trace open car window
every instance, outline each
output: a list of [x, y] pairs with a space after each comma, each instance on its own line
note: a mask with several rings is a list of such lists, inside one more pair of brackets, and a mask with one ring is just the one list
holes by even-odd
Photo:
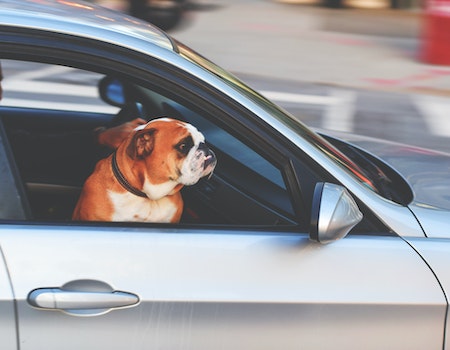
[[298, 225], [282, 166], [256, 147], [250, 146], [234, 130], [221, 128], [210, 116], [214, 111], [200, 111], [193, 106], [157, 91], [129, 83], [131, 103], [121, 106], [104, 103], [98, 89], [104, 75], [66, 67], [5, 60], [3, 66], [6, 83], [4, 87], [5, 94], [4, 103], [0, 103], [1, 116], [9, 142], [31, 210], [30, 220], [64, 222], [69, 222], [83, 184], [93, 169], [97, 160], [108, 155], [113, 151], [96, 147], [93, 136], [94, 130], [101, 126], [108, 126], [119, 118], [123, 122], [139, 116], [150, 119], [165, 116], [183, 120], [192, 124], [204, 134], [207, 142], [217, 155], [218, 164], [211, 179], [201, 179], [196, 185], [183, 188], [185, 208], [181, 223], [232, 225]]
[[2, 65], [4, 73], [4, 78], [2, 84], [4, 95], [0, 103], [3, 107], [33, 108], [34, 109], [49, 109], [50, 104], [52, 110], [72, 111], [102, 113], [117, 113], [119, 109], [115, 106], [108, 104], [100, 99], [98, 93], [98, 82], [103, 76], [102, 74], [74, 68], [70, 67], [31, 62], [18, 61], [12, 60], [2, 60]]

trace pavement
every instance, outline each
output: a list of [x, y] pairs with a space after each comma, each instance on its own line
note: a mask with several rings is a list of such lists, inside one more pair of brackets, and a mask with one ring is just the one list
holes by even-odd
[[392, 10], [385, 8], [358, 8], [330, 9], [311, 2], [316, 0], [196, 0], [185, 24], [174, 30], [170, 34], [219, 65], [239, 76], [252, 75], [269, 79], [276, 79], [351, 88], [401, 92], [443, 96], [450, 98], [450, 66], [440, 66], [429, 64], [423, 60], [423, 25], [424, 13], [420, 9]]

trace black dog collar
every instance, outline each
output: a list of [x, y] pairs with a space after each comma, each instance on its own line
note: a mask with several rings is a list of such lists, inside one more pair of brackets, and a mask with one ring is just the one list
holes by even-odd
[[126, 179], [120, 170], [117, 163], [116, 156], [116, 152], [114, 152], [112, 156], [112, 170], [115, 177], [120, 184], [129, 192], [137, 196], [142, 197], [147, 197], [147, 195], [143, 192], [131, 185]]

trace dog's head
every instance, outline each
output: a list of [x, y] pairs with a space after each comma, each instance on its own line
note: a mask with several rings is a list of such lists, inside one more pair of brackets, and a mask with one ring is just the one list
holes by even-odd
[[132, 134], [128, 139], [126, 150], [128, 157], [140, 164], [144, 167], [145, 177], [144, 181], [148, 181], [153, 185], [158, 185], [170, 182], [174, 182], [184, 185], [192, 185], [198, 182], [200, 178], [212, 174], [217, 161], [214, 152], [206, 146], [204, 136], [192, 125], [181, 121], [169, 118], [159, 118], [152, 121], [135, 129]]

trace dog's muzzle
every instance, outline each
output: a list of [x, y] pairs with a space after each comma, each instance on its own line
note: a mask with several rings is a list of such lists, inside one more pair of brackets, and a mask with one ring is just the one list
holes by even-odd
[[200, 178], [208, 176], [211, 177], [217, 163], [216, 157], [213, 151], [211, 150], [202, 142], [195, 149], [191, 149], [187, 157], [183, 162], [179, 172], [180, 176], [178, 179], [179, 183], [186, 185], [192, 185], [198, 182]]
[[200, 143], [197, 152], [201, 152], [202, 153], [204, 158], [203, 169], [203, 176], [212, 173], [217, 163], [217, 159], [214, 152], [204, 143]]

